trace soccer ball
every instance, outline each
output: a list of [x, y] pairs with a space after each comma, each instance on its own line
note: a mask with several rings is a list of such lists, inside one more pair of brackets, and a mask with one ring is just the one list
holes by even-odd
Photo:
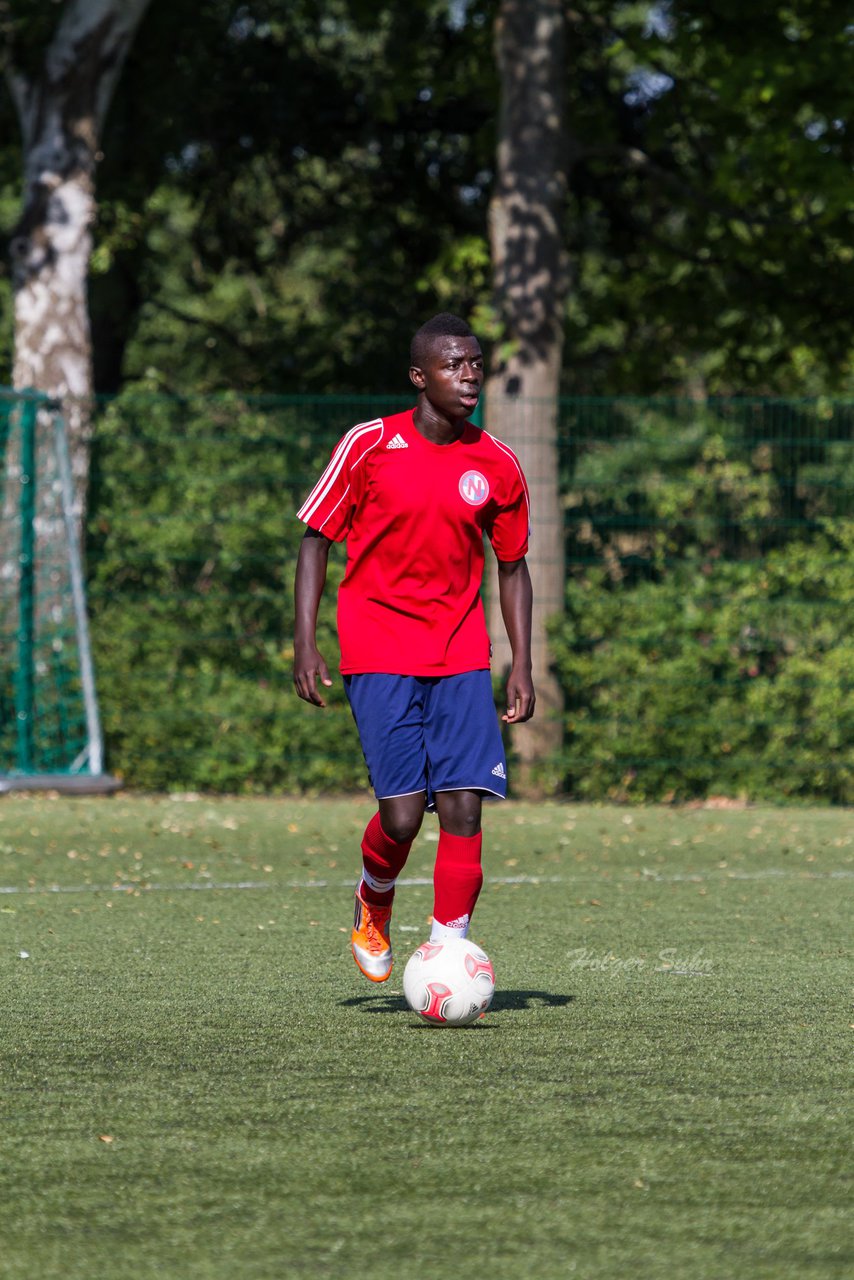
[[486, 953], [471, 940], [460, 938], [441, 941], [430, 941], [422, 943], [407, 962], [403, 977], [403, 989], [408, 1006], [425, 1021], [433, 1025], [462, 1026], [472, 1023], [488, 1009], [492, 1001], [495, 985], [494, 968]]

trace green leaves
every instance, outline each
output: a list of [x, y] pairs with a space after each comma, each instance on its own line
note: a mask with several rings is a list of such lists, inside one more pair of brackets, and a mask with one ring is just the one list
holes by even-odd
[[748, 563], [687, 561], [660, 579], [610, 582], [604, 570], [592, 571], [567, 584], [567, 620], [554, 626], [553, 646], [567, 699], [566, 786], [574, 793], [596, 799], [670, 800], [717, 794], [740, 794], [755, 800], [816, 799], [849, 804], [854, 794], [854, 652], [848, 622], [854, 602], [854, 573], [850, 553], [830, 535], [810, 544], [794, 544], [770, 554], [761, 567]]
[[[483, 259], [499, 100], [493, 49], [494, 2], [450, 6], [443, 0], [416, 0], [406, 6], [346, 0], [174, 3], [151, 6], [137, 35], [107, 122], [97, 180], [100, 208], [93, 261], [92, 308], [98, 389], [112, 392], [152, 371], [157, 386], [183, 392], [237, 388], [260, 391], [373, 392], [403, 386], [405, 334], [432, 310], [449, 307], [480, 319], [490, 339], [491, 264]], [[593, 1], [569, 13], [568, 133], [569, 190], [563, 234], [573, 267], [563, 390], [570, 392], [810, 393], [850, 388], [854, 374], [847, 300], [852, 288], [849, 214], [854, 68], [849, 6], [838, 0], [762, 11], [682, 0], [665, 7]], [[5, 20], [18, 57], [37, 67], [56, 20], [55, 8], [19, 0]], [[17, 217], [20, 153], [11, 99], [0, 94], [2, 223], [8, 231]]]
[[[291, 684], [292, 582], [302, 528], [294, 513], [328, 459], [329, 445], [368, 409], [360, 404], [246, 400], [236, 395], [179, 400], [130, 389], [99, 416], [95, 434], [88, 548], [89, 600], [104, 731], [111, 764], [131, 785], [160, 790], [177, 786], [209, 791], [260, 791], [360, 785], [366, 778], [341, 680], [336, 676], [329, 706], [322, 714], [298, 701]], [[340, 551], [332, 557], [318, 640], [333, 670], [336, 664], [335, 598], [343, 567]]]
[[772, 799], [813, 797], [848, 803], [854, 791], [854, 660], [848, 620], [854, 606], [851, 417], [848, 405], [826, 401], [638, 401], [578, 401], [565, 405], [565, 483], [570, 573], [566, 618], [553, 622], [552, 643], [566, 699], [565, 785], [573, 792], [598, 798], [661, 799], [735, 793]]

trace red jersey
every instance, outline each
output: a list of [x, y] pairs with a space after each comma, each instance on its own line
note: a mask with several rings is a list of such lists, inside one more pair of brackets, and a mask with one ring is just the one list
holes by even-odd
[[342, 674], [382, 673], [418, 676], [451, 675], [489, 667], [490, 648], [480, 594], [484, 563], [484, 534], [500, 560], [516, 561], [527, 553], [529, 532], [529, 501], [525, 479], [515, 453], [493, 436], [467, 423], [459, 440], [443, 446], [429, 442], [416, 429], [411, 411], [357, 425], [340, 440], [325, 471], [297, 514], [301, 520], [333, 541], [347, 540], [347, 564], [337, 603]]

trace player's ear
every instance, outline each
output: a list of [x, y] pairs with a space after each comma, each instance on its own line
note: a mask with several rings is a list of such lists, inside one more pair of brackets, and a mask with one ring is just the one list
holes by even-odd
[[426, 384], [425, 376], [422, 370], [416, 366], [409, 367], [409, 376], [412, 383], [418, 390], [423, 390]]

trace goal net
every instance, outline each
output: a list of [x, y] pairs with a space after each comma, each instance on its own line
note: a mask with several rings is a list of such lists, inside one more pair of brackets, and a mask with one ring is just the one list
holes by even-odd
[[60, 409], [36, 394], [0, 391], [0, 462], [2, 466], [2, 507], [0, 511], [0, 792], [19, 789], [112, 790], [118, 784], [103, 774], [102, 740], [89, 640], [85, 595], [67, 435]]

